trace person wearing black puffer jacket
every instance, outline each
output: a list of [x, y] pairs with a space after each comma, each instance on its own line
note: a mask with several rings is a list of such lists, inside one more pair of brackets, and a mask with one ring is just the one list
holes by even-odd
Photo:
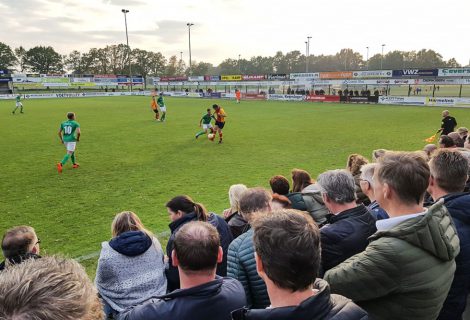
[[367, 313], [350, 300], [340, 295], [330, 294], [329, 283], [320, 279], [315, 280], [320, 266], [320, 235], [319, 230], [310, 216], [300, 211], [284, 209], [272, 213], [272, 215], [259, 218], [253, 223], [257, 270], [261, 278], [265, 281], [272, 306], [266, 309], [254, 309], [242, 308], [232, 312], [232, 320], [284, 320], [288, 319], [317, 320], [339, 319], [346, 320], [364, 320], [368, 319]]
[[467, 159], [458, 151], [454, 151], [443, 149], [434, 154], [429, 163], [431, 174], [431, 178], [428, 191], [436, 202], [442, 199], [451, 216], [456, 228], [460, 242], [460, 252], [455, 259], [456, 265], [456, 269], [450, 290], [442, 308], [438, 319], [445, 320], [462, 319], [462, 315], [465, 309], [470, 288], [470, 194], [462, 192], [465, 186], [469, 164]]
[[167, 243], [166, 251], [169, 263], [166, 270], [166, 274], [168, 282], [168, 293], [180, 288], [180, 281], [177, 267], [173, 265], [172, 257], [171, 255], [174, 248], [173, 244], [177, 231], [184, 225], [192, 221], [203, 221], [208, 222], [218, 229], [218, 230], [223, 251], [223, 258], [222, 262], [218, 264], [216, 274], [223, 277], [227, 275], [227, 256], [229, 244], [232, 242], [233, 238], [228, 225], [223, 218], [213, 213], [208, 213], [206, 209], [202, 204], [194, 202], [189, 196], [183, 195], [172, 198], [166, 205], [166, 206], [172, 222], [168, 225], [171, 231], [170, 237]]

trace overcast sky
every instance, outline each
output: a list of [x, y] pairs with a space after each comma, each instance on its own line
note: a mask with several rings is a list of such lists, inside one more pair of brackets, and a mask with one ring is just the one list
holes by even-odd
[[446, 60], [455, 57], [460, 64], [468, 65], [470, 57], [470, 42], [468, 38], [470, 31], [470, 0], [357, 0], [314, 1], [310, 0], [284, 1], [272, 0], [172, 0], [168, 1], [148, 0], [0, 0], [0, 13], [1, 19], [0, 40], [14, 48], [22, 45], [28, 49], [37, 45], [50, 45], [63, 55], [75, 50], [85, 52], [92, 48], [125, 42], [124, 16], [120, 9], [125, 8], [130, 11], [127, 16], [130, 47], [162, 52], [167, 57], [183, 53], [183, 59], [188, 62], [188, 29], [185, 23], [190, 22], [196, 24], [191, 28], [192, 59], [218, 64], [225, 58], [237, 59], [239, 54], [246, 59], [255, 55], [272, 56], [278, 51], [300, 50], [304, 54], [306, 37], [311, 36], [310, 54], [334, 54], [342, 48], [352, 48], [366, 56], [366, 46], [370, 47], [369, 57], [380, 52], [382, 43], [386, 44], [385, 52], [392, 50], [406, 50], [433, 49], [441, 53]]

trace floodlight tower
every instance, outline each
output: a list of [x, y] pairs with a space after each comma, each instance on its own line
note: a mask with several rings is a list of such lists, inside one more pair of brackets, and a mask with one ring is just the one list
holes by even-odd
[[195, 25], [192, 23], [187, 23], [189, 39], [189, 73], [191, 76], [192, 70], [191, 53], [191, 26]]
[[367, 49], [366, 62], [366, 67], [368, 71], [369, 69], [369, 46], [367, 46], [366, 49]]
[[306, 71], [308, 74], [309, 68], [309, 58], [310, 52], [309, 54], [310, 46], [310, 39], [312, 38], [311, 36], [307, 36], [307, 50], [306, 67]]
[[132, 76], [132, 72], [130, 54], [130, 50], [128, 37], [127, 20], [126, 14], [129, 13], [129, 10], [123, 9], [121, 10], [124, 15], [125, 21], [126, 40], [127, 47], [128, 53], [129, 68], [130, 78], [130, 91], [132, 92], [133, 81]]
[[384, 51], [384, 47], [387, 45], [383, 44], [382, 43], [382, 48], [381, 63], [381, 70], [383, 70], [383, 63]]

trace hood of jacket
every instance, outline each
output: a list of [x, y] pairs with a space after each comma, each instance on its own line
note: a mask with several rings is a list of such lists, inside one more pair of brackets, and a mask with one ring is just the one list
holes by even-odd
[[130, 232], [125, 232], [114, 238], [109, 242], [110, 247], [121, 254], [128, 256], [136, 256], [145, 253], [149, 249], [152, 244], [152, 239], [145, 233], [141, 231], [128, 231]]
[[412, 245], [421, 249], [444, 261], [452, 261], [458, 254], [460, 249], [459, 244], [459, 239], [454, 224], [450, 215], [442, 201], [440, 201], [428, 208], [428, 211], [423, 215], [417, 216], [404, 221], [389, 230], [378, 231], [368, 239], [375, 240], [382, 237], [393, 237], [407, 242]]

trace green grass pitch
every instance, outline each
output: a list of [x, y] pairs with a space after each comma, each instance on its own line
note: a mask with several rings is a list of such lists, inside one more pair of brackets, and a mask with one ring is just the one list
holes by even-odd
[[[315, 177], [324, 170], [344, 167], [349, 153], [361, 153], [369, 158], [372, 150], [378, 148], [401, 150], [421, 149], [424, 144], [423, 139], [429, 137], [439, 128], [442, 108], [371, 105], [318, 104], [289, 102], [245, 101], [238, 105], [231, 101], [173, 98], [166, 98], [168, 108], [167, 123], [158, 123], [153, 120], [149, 97], [109, 97], [72, 99], [24, 100], [25, 114], [12, 115], [13, 101], [0, 101], [0, 213], [0, 233], [15, 225], [25, 224], [34, 226], [40, 238], [42, 254], [60, 253], [74, 258], [100, 251], [100, 242], [110, 239], [110, 225], [115, 214], [124, 210], [132, 210], [140, 216], [146, 226], [157, 233], [168, 230], [169, 218], [164, 204], [173, 196], [187, 194], [203, 204], [211, 211], [219, 213], [229, 206], [227, 192], [230, 184], [243, 183], [249, 186], [268, 186], [269, 177], [280, 173], [290, 178], [290, 169], [299, 168], [307, 170]], [[59, 125], [68, 111], [75, 111], [82, 130], [82, 138], [77, 148], [77, 160], [82, 166], [78, 169], [72, 169], [70, 163], [66, 165], [63, 174], [58, 175], [55, 165], [66, 153], [57, 136]], [[205, 136], [195, 139], [200, 118], [213, 103], [220, 103], [228, 114], [223, 144], [211, 143]], [[466, 109], [452, 109], [451, 113], [456, 117], [460, 125], [470, 126], [470, 115]], [[92, 277], [96, 262], [94, 257], [82, 261]]]

